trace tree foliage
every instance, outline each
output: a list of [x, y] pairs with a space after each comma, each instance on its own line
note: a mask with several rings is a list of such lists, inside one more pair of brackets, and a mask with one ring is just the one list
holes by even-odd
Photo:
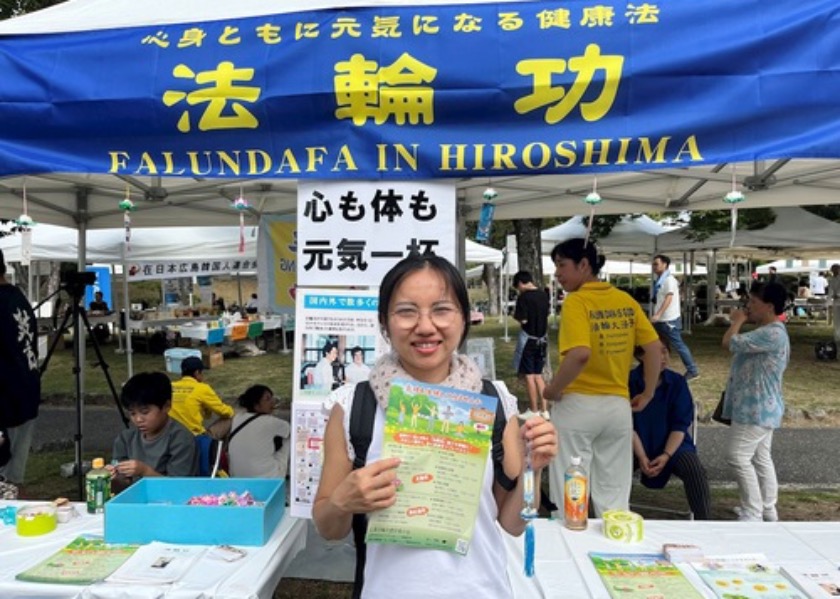
[[[708, 238], [713, 234], [719, 232], [725, 232], [731, 230], [733, 214], [731, 210], [710, 210], [692, 212], [690, 220], [686, 230], [686, 237], [693, 240], [702, 241]], [[751, 209], [738, 209], [737, 230], [756, 230], [761, 229], [775, 222], [776, 216], [775, 212], [769, 208], [755, 208]]]
[[65, 0], [0, 0], [0, 20], [6, 19], [39, 10], [51, 6], [62, 3]]

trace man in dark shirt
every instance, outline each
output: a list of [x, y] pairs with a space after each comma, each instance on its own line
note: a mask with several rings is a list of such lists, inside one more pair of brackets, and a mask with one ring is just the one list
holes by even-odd
[[104, 301], [103, 297], [103, 293], [100, 291], [96, 291], [94, 294], [94, 299], [89, 305], [89, 312], [98, 312], [105, 313], [109, 311], [108, 303]]
[[545, 362], [547, 343], [547, 325], [549, 310], [549, 299], [544, 291], [536, 287], [531, 274], [527, 271], [519, 271], [513, 277], [513, 287], [519, 292], [514, 312], [514, 318], [522, 324], [514, 356], [514, 366], [520, 376], [525, 379], [530, 402], [530, 409], [522, 416], [526, 418], [538, 412], [538, 399], [543, 403], [540, 415], [547, 419], [549, 414], [546, 399], [542, 397], [545, 384], [542, 374]]
[[3, 254], [0, 250], [0, 430], [4, 430], [3, 443], [8, 443], [11, 455], [9, 462], [0, 468], [0, 478], [15, 484], [23, 483], [27, 460], [40, 401], [40, 375], [38, 362], [37, 321], [29, 301], [19, 289], [5, 279], [6, 267]]

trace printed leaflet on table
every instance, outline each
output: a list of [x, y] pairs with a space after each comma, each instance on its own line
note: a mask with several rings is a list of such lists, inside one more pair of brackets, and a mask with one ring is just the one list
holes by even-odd
[[778, 567], [770, 563], [763, 554], [735, 554], [737, 555], [709, 556], [698, 562], [690, 562], [692, 566], [707, 585], [713, 590], [717, 597], [724, 599], [735, 597], [739, 599], [806, 599], [806, 595], [802, 594], [780, 571]]
[[78, 537], [50, 557], [35, 566], [16, 575], [17, 580], [33, 582], [87, 585], [104, 579], [118, 568], [138, 549], [138, 545], [128, 545], [106, 544], [102, 537], [82, 535]]
[[840, 597], [840, 571], [837, 567], [827, 562], [822, 565], [807, 565], [785, 566], [781, 568], [782, 573], [789, 578], [804, 592], [809, 596], [815, 598], [825, 598]]
[[396, 505], [371, 515], [366, 541], [447, 550], [464, 555], [468, 551], [477, 515], [481, 490], [487, 466], [498, 398], [452, 388], [394, 379], [391, 385], [388, 407], [386, 413], [382, 458], [400, 457]]
[[589, 556], [611, 597], [615, 599], [647, 599], [654, 596], [663, 599], [702, 599], [702, 596], [676, 566], [667, 560], [663, 554], [633, 554], [590, 552]]
[[127, 561], [107, 578], [107, 582], [150, 584], [168, 584], [178, 581], [207, 550], [206, 546], [168, 544], [154, 541], [140, 547]]

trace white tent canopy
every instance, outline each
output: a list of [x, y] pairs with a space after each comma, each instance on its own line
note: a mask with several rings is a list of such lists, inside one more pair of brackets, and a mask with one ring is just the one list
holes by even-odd
[[[132, 230], [126, 261], [158, 261], [240, 259], [256, 259], [258, 227], [246, 227], [244, 252], [239, 253], [240, 228], [234, 227], [212, 227], [140, 228]], [[78, 258], [78, 234], [76, 230], [64, 227], [42, 224], [32, 228], [31, 260], [75, 262]], [[122, 261], [125, 238], [125, 229], [90, 230], [87, 235], [86, 261], [92, 263], [114, 263]], [[503, 260], [503, 252], [467, 239], [465, 243], [465, 257], [467, 262], [500, 265]], [[0, 238], [0, 246], [7, 262], [21, 262], [22, 242], [20, 234]]]
[[473, 241], [469, 239], [465, 239], [465, 261], [468, 263], [487, 263], [495, 265], [500, 265], [503, 260], [503, 253], [502, 251]]
[[[597, 244], [602, 253], [609, 255], [619, 254], [630, 255], [640, 254], [649, 255], [656, 253], [657, 246], [656, 241], [657, 237], [672, 229], [644, 215], [636, 216], [625, 216], [617, 223], [608, 236], [598, 240]], [[576, 216], [569, 220], [552, 228], [541, 231], [542, 253], [550, 253], [556, 244], [573, 238], [581, 238], [586, 236], [587, 228], [586, 222], [588, 217]]]
[[[220, 259], [241, 258], [255, 259], [257, 255], [257, 231], [255, 227], [246, 227], [244, 252], [239, 253], [240, 227], [179, 227], [175, 228], [138, 228], [132, 230], [128, 250], [125, 257], [126, 261], [169, 261], [203, 259], [216, 260]], [[76, 230], [52, 225], [36, 225], [32, 230], [31, 260], [75, 262], [78, 258], [78, 234]], [[87, 232], [86, 261], [90, 263], [122, 263], [125, 240], [125, 229], [104, 229]], [[0, 239], [0, 248], [9, 262], [20, 262], [22, 244], [21, 235], [13, 235]]]
[[835, 257], [799, 260], [800, 259], [782, 259], [756, 267], [757, 274], [768, 274], [770, 267], [775, 267], [778, 274], [793, 273], [810, 273], [815, 272], [828, 271], [833, 264], [840, 264], [840, 255]]
[[771, 225], [759, 230], [737, 230], [733, 245], [730, 232], [717, 233], [702, 241], [694, 241], [686, 238], [685, 233], [680, 230], [669, 232], [658, 238], [659, 251], [665, 254], [695, 250], [718, 250], [724, 253], [740, 256], [786, 256], [790, 257], [821, 256], [834, 252], [840, 252], [840, 224], [818, 216], [798, 207], [781, 207], [774, 209], [776, 220]]

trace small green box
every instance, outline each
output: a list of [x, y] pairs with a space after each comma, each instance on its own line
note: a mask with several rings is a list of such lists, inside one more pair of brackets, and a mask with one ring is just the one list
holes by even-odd
[[[281, 479], [235, 478], [162, 477], [142, 479], [105, 504], [105, 540], [109, 543], [148, 543], [154, 541], [179, 544], [217, 545], [222, 544], [260, 546], [266, 543], [283, 517], [285, 506], [285, 481]], [[241, 494], [248, 490], [261, 505], [249, 506], [197, 506], [186, 504], [191, 497], [206, 495], [218, 495], [231, 492]]]

